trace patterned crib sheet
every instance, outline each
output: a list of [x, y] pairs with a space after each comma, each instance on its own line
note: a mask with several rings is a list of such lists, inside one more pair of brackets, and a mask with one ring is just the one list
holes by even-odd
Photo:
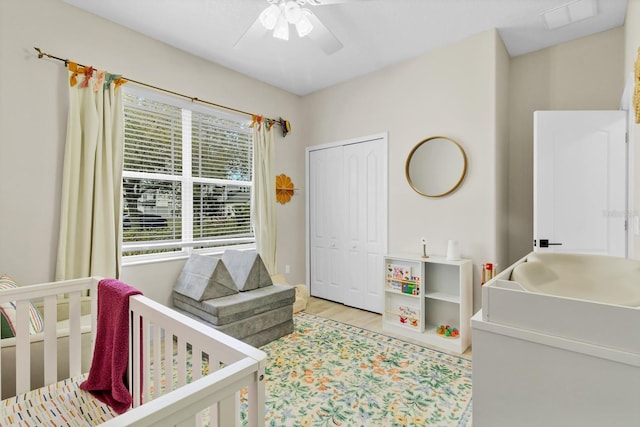
[[79, 388], [80, 384], [86, 379], [86, 374], [77, 377], [66, 379], [57, 383], [7, 399], [1, 402], [0, 415], [0, 426], [14, 426], [25, 427], [48, 426], [52, 427], [65, 426], [96, 426], [116, 416], [109, 406], [99, 401], [89, 393]]

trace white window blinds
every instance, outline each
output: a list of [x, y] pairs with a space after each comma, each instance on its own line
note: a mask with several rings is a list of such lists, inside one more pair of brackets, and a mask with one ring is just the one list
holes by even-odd
[[189, 252], [195, 248], [224, 248], [255, 243], [250, 214], [252, 183], [252, 139], [248, 123], [243, 117], [233, 117], [219, 111], [149, 92], [129, 89], [124, 93], [125, 119], [125, 145], [123, 179], [123, 255], [137, 255], [165, 252]]

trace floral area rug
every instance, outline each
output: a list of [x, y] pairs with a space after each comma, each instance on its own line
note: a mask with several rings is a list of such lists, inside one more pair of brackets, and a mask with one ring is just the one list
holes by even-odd
[[275, 427], [296, 426], [393, 426], [471, 426], [471, 361], [339, 322], [304, 313], [294, 315], [295, 332], [261, 347], [268, 355], [266, 370], [266, 425]]

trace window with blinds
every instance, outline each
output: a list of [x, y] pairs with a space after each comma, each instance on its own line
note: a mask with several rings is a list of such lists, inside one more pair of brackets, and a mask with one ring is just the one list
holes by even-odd
[[125, 135], [123, 177], [123, 256], [165, 253], [181, 254], [199, 250], [252, 246], [255, 242], [251, 219], [252, 179], [252, 137], [247, 121], [220, 111], [136, 88], [127, 88], [124, 92]]

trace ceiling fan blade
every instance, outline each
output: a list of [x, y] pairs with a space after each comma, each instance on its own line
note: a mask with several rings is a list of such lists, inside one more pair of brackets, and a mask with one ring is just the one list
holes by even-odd
[[259, 16], [253, 23], [240, 37], [236, 42], [233, 47], [236, 48], [242, 41], [246, 39], [250, 41], [254, 41], [258, 39], [264, 35], [268, 30], [261, 24]]
[[308, 18], [313, 26], [313, 30], [306, 36], [319, 45], [322, 50], [328, 55], [332, 54], [341, 49], [343, 45], [335, 36], [316, 16], [316, 15], [309, 11]]

